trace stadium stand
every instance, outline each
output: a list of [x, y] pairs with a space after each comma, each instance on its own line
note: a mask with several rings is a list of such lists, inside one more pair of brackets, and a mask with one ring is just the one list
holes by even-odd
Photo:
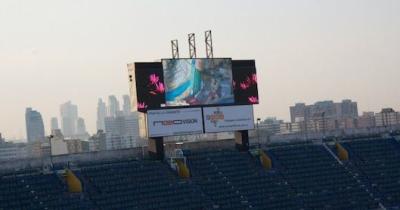
[[322, 209], [342, 209], [346, 210], [359, 209], [400, 209], [400, 145], [395, 138], [374, 137], [369, 139], [359, 138], [341, 140], [328, 143], [338, 143], [348, 152], [349, 158], [341, 161], [335, 157], [337, 146], [326, 147], [324, 142], [283, 143], [266, 145], [263, 150], [272, 164], [263, 168], [256, 149], [249, 152], [240, 152], [229, 147], [214, 147], [206, 144], [201, 148], [182, 148], [184, 158], [190, 171], [190, 178], [180, 178], [167, 161], [138, 159], [137, 154], [127, 157], [113, 159], [93, 161], [81, 155], [83, 161], [70, 162], [70, 156], [66, 159], [70, 167], [83, 186], [83, 193], [70, 193], [63, 172], [63, 165], [59, 161], [56, 170], [45, 173], [39, 167], [16, 171], [0, 171], [0, 210], [78, 209], [91, 210], [103, 209], [166, 210], [226, 210], [299, 209], [303, 210]]
[[392, 138], [375, 138], [366, 140], [348, 141], [341, 144], [349, 151], [350, 156], [350, 160], [347, 164], [350, 168], [356, 172], [365, 185], [369, 187], [376, 197], [378, 197], [386, 208], [400, 208], [400, 144]]
[[149, 161], [143, 160], [141, 161], [123, 161], [111, 163], [98, 164], [94, 164], [90, 166], [83, 166], [78, 174], [83, 180], [84, 186], [87, 186], [87, 192], [92, 201], [96, 204], [97, 209], [127, 209], [154, 210], [159, 209], [168, 210], [211, 209], [211, 204], [206, 202], [206, 199], [202, 198], [201, 193], [186, 180], [179, 180], [166, 163], [158, 161]]
[[11, 174], [3, 174], [0, 180], [0, 210], [15, 210], [19, 209], [23, 210], [27, 209], [31, 210], [42, 209], [63, 209], [67, 210], [74, 209], [88, 209], [92, 208], [89, 201], [80, 197], [79, 195], [72, 195], [67, 192], [65, 186], [57, 175], [52, 173], [50, 174], [42, 174], [37, 172], [33, 171], [27, 171]]
[[294, 193], [280, 176], [272, 171], [268, 172], [263, 171], [260, 165], [256, 165], [256, 163], [247, 152], [241, 152], [230, 150], [222, 150], [220, 151], [207, 151], [195, 152], [187, 154], [192, 175], [193, 182], [200, 186], [207, 196], [221, 209], [300, 209], [299, 204], [294, 196]]
[[272, 148], [267, 151], [275, 162], [275, 165], [287, 180], [290, 185], [294, 188], [297, 194], [301, 199], [304, 205], [304, 209], [374, 209], [378, 208], [378, 203], [360, 186], [355, 178], [341, 165], [337, 162], [333, 156], [329, 154], [325, 148], [321, 145], [305, 144], [307, 145], [300, 145]]

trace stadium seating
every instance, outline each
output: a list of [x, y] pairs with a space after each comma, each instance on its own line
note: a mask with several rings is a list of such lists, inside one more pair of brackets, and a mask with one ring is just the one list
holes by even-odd
[[398, 142], [391, 138], [378, 138], [366, 140], [350, 141], [341, 144], [350, 152], [350, 162], [348, 163], [358, 174], [363, 183], [369, 187], [376, 197], [378, 197], [385, 207], [389, 208], [400, 207], [400, 146]]
[[121, 161], [119, 162], [100, 164], [94, 164], [91, 166], [85, 166], [81, 168], [81, 172], [77, 173], [82, 179], [88, 194], [97, 207], [97, 209], [124, 209], [157, 210], [157, 209], [168, 210], [211, 209], [211, 204], [201, 197], [201, 192], [196, 191], [196, 188], [192, 186], [188, 180], [181, 180], [172, 172], [168, 165], [159, 161]]
[[298, 202], [294, 196], [294, 192], [290, 189], [284, 180], [277, 174], [273, 172], [264, 172], [260, 165], [256, 165], [254, 159], [246, 152], [243, 153], [231, 150], [223, 150], [221, 151], [204, 151], [186, 154], [187, 156], [192, 175], [192, 179], [195, 184], [199, 185], [203, 192], [211, 199], [218, 209], [235, 209], [239, 210], [250, 209], [301, 209]]
[[33, 174], [29, 173], [25, 174], [18, 173], [16, 174], [11, 174], [3, 175], [0, 179], [0, 210], [15, 210], [19, 209], [23, 210], [56, 209], [63, 209], [67, 210], [74, 209], [91, 209], [90, 202], [77, 196], [71, 195], [67, 192], [66, 188], [57, 175], [53, 174], [41, 174], [37, 173]]
[[301, 199], [305, 209], [377, 209], [378, 203], [370, 196], [368, 192], [359, 185], [354, 177], [329, 154], [323, 146], [309, 144], [307, 145], [284, 146], [269, 149], [267, 151], [274, 161], [278, 171], [285, 177], [290, 185]]
[[[340, 164], [322, 143], [307, 142], [292, 144], [282, 144], [268, 145], [264, 150], [272, 162], [272, 168], [264, 169], [261, 165], [256, 152], [242, 152], [232, 149], [183, 150], [190, 170], [190, 178], [181, 178], [170, 167], [167, 162], [151, 160], [111, 159], [101, 162], [77, 162], [72, 164], [74, 173], [80, 180], [83, 185], [83, 193], [67, 193], [67, 186], [61, 175], [54, 172], [44, 174], [38, 167], [15, 172], [0, 172], [0, 210], [48, 210], [52, 209], [61, 210], [79, 209], [88, 210], [112, 210], [116, 209], [153, 210], [236, 210], [292, 209], [307, 210], [328, 209], [361, 210], [385, 208], [390, 209], [400, 209], [400, 144], [393, 138], [384, 139], [376, 137], [372, 139], [349, 139], [339, 142], [348, 153], [349, 159]], [[331, 150], [335, 151], [336, 147], [332, 146]]]

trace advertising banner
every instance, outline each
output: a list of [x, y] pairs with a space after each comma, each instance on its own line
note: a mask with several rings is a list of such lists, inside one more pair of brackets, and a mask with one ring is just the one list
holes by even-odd
[[254, 129], [254, 124], [253, 107], [250, 105], [245, 105], [241, 106], [232, 106], [210, 107], [203, 107], [204, 121], [205, 131], [206, 133], [211, 132], [223, 132], [230, 131], [247, 130]]
[[148, 110], [147, 114], [148, 136], [153, 137], [170, 136], [179, 135], [196, 134], [203, 133], [203, 129], [202, 112], [201, 108], [184, 108], [180, 109], [175, 109], [153, 110]]

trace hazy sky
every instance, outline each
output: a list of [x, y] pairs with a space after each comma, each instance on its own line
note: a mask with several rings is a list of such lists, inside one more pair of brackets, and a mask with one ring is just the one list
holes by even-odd
[[235, 59], [255, 58], [259, 77], [260, 105], [256, 106], [256, 117], [276, 116], [280, 118], [289, 119], [288, 107], [296, 102], [312, 103], [318, 100], [332, 99], [336, 101], [346, 98], [356, 100], [361, 111], [378, 111], [382, 107], [392, 107], [400, 111], [400, 0], [262, 0], [258, 1], [208, 0], [197, 1], [179, 0], [160, 1], [116, 0], [101, 1], [67, 0], [0, 0], [0, 131], [8, 138], [25, 138], [25, 127], [24, 110], [29, 106], [42, 112], [47, 132], [51, 116], [59, 116], [59, 105], [69, 100], [78, 105], [80, 116], [84, 117], [90, 132], [94, 132], [97, 98], [115, 94], [119, 96], [128, 93], [128, 85], [126, 64], [135, 61], [152, 61], [156, 59], [170, 57], [170, 39], [179, 39], [181, 57], [188, 56], [187, 33], [196, 32], [198, 57], [205, 56], [203, 32], [209, 29], [213, 31], [214, 57], [231, 57]]

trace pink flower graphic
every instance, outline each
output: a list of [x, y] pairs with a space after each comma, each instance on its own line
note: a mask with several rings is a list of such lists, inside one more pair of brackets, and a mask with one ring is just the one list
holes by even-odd
[[146, 109], [148, 106], [144, 103], [146, 102], [139, 102], [138, 105], [137, 104], [139, 110]]
[[161, 82], [155, 84], [156, 86], [156, 92], [160, 93], [164, 93], [165, 91], [165, 87], [163, 83]]
[[248, 96], [248, 101], [253, 104], [259, 103], [258, 102], [258, 98], [254, 96], [250, 96], [249, 98]]
[[150, 83], [154, 85], [155, 84], [159, 81], [159, 77], [157, 76], [155, 75], [157, 74], [151, 74], [149, 77]]
[[240, 88], [243, 90], [247, 90], [245, 89], [249, 88], [249, 84], [245, 83], [247, 82], [242, 82], [240, 84]]
[[252, 82], [252, 80], [248, 77], [247, 77], [245, 82], [246, 82], [248, 86], [250, 86]]
[[252, 74], [252, 82], [256, 84], [257, 82], [257, 75], [256, 74]]

